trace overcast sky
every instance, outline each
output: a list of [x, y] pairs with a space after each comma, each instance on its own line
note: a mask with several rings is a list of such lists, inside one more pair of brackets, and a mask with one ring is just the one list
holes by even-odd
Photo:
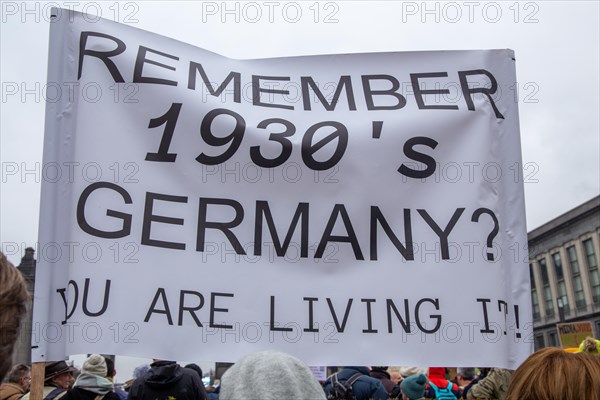
[[270, 2], [230, 3], [225, 11], [221, 2], [58, 2], [6, 2], [2, 4], [1, 43], [1, 77], [2, 85], [0, 154], [2, 166], [1, 186], [0, 237], [2, 249], [13, 263], [18, 264], [25, 247], [34, 246], [37, 239], [45, 106], [44, 102], [47, 61], [50, 5], [60, 6], [86, 12], [180, 40], [232, 58], [240, 59], [321, 54], [397, 51], [511, 48], [516, 52], [527, 221], [528, 230], [535, 228], [595, 196], [600, 192], [599, 63], [599, 1], [467, 2], [428, 2], [425, 10], [422, 2]]

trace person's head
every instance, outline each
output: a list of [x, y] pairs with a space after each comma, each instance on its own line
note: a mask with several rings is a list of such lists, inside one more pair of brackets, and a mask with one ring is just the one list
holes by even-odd
[[106, 361], [104, 357], [98, 354], [92, 354], [87, 358], [83, 364], [81, 371], [82, 374], [89, 374], [96, 375], [102, 377], [106, 377], [108, 372]]
[[393, 383], [397, 385], [402, 379], [402, 375], [399, 373], [401, 372], [393, 371], [391, 372], [390, 373], [390, 379]]
[[402, 400], [414, 400], [422, 398], [424, 395], [427, 381], [427, 377], [423, 374], [415, 374], [417, 375], [412, 375], [406, 378], [401, 382], [400, 387], [402, 395]]
[[110, 358], [109, 357], [105, 357], [105, 361], [107, 369], [107, 372], [106, 377], [110, 379], [112, 379], [116, 374], [115, 365], [114, 361]]
[[388, 367], [388, 366], [372, 366], [371, 369], [371, 371], [386, 371], [387, 373]]
[[599, 355], [600, 353], [600, 341], [597, 340], [592, 337], [586, 337], [582, 342], [579, 347], [579, 352], [589, 353], [590, 354]]
[[429, 367], [428, 374], [429, 378], [437, 378], [446, 379], [446, 372], [447, 372], [445, 367]]
[[262, 351], [245, 356], [231, 367], [222, 377], [219, 400], [248, 400], [252, 399], [275, 400], [285, 399], [294, 400], [312, 399], [317, 400], [325, 400], [325, 394], [321, 386], [309, 368], [300, 360], [285, 353], [273, 351]]
[[2, 252], [0, 252], [0, 381], [3, 380], [12, 363], [12, 357], [15, 343], [18, 337], [22, 317], [26, 310], [26, 304], [29, 298], [26, 284], [20, 272], [10, 263]]
[[20, 385], [24, 391], [28, 392], [31, 382], [31, 370], [29, 366], [22, 364], [16, 364], [10, 371], [8, 375], [8, 382]]
[[64, 389], [68, 389], [71, 383], [71, 376], [72, 368], [68, 366], [65, 361], [58, 361], [46, 363], [45, 368], [45, 385], [55, 386]]
[[145, 375], [151, 368], [149, 364], [143, 364], [136, 367], [133, 372], [133, 377], [134, 379], [138, 379]]
[[76, 381], [76, 377], [80, 374], [80, 371], [79, 371], [73, 370], [75, 371], [71, 371], [68, 376], [69, 376], [69, 388], [72, 388], [74, 385]]
[[194, 370], [199, 376], [201, 381], [203, 376], [203, 372], [202, 370], [198, 365], [194, 363], [190, 363], [190, 364], [185, 365], [185, 369], [186, 368]]
[[584, 353], [568, 353], [561, 349], [549, 347], [541, 349], [529, 356], [514, 373], [507, 394], [506, 400], [536, 400], [540, 399], [555, 400], [600, 400], [600, 358]]
[[413, 367], [409, 366], [404, 366], [406, 367], [400, 367], [399, 370], [400, 373], [403, 379], [409, 376], [421, 374], [428, 375], [428, 368]]
[[461, 367], [457, 368], [457, 380], [459, 384], [459, 386], [464, 386], [470, 382], [475, 378], [475, 368], [459, 368]]

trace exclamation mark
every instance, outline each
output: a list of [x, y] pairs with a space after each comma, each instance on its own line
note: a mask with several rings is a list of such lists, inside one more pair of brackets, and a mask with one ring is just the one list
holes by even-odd
[[372, 121], [372, 125], [373, 129], [372, 137], [375, 139], [379, 139], [381, 136], [382, 127], [383, 121]]
[[515, 320], [516, 326], [516, 338], [521, 338], [521, 333], [517, 331], [519, 331], [519, 312], [518, 305], [514, 305]]

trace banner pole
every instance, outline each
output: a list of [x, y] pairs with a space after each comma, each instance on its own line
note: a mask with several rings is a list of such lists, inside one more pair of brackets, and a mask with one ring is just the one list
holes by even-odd
[[43, 396], [43, 392], [45, 371], [45, 362], [34, 362], [31, 369], [32, 375], [32, 379], [30, 389], [30, 400], [42, 400]]

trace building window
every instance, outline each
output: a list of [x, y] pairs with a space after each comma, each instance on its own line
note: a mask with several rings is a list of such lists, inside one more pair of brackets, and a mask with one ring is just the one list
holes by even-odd
[[567, 248], [568, 257], [571, 271], [572, 275], [572, 282], [576, 306], [579, 309], [586, 307], [585, 296], [584, 291], [581, 279], [580, 271], [577, 256], [576, 249], [574, 245]]
[[541, 278], [542, 276], [542, 282], [543, 286], [549, 285], [549, 281], [547, 268], [546, 261], [545, 259], [539, 259], [538, 262], [540, 266]]
[[545, 286], [543, 291], [544, 295], [545, 305], [545, 309], [546, 317], [550, 318], [554, 316], [554, 309], [552, 296], [550, 287], [549, 286]]
[[600, 274], [598, 270], [598, 266], [596, 257], [593, 246], [593, 242], [591, 238], [584, 241], [583, 242], [585, 253], [588, 269], [593, 302], [596, 303], [600, 303]]
[[540, 319], [540, 309], [537, 295], [537, 291], [536, 289], [532, 289], [532, 293], [531, 294], [532, 298], [532, 302], [533, 320], [537, 320], [536, 321]]
[[536, 336], [535, 334], [534, 349], [537, 350], [545, 347], [545, 343], [543, 334], [537, 334]]
[[552, 331], [548, 333], [549, 339], [549, 346], [555, 347], [559, 347], [558, 339], [556, 331]]
[[561, 253], [557, 252], [552, 254], [552, 258], [554, 266], [556, 276], [557, 280], [558, 298], [562, 300], [563, 308], [565, 314], [568, 314], [570, 309], [568, 301], [566, 286], [564, 279], [563, 269], [560, 254]]
[[557, 281], [564, 280], [562, 265], [561, 261], [560, 254], [561, 253], [557, 252], [553, 254], [552, 253], [552, 258], [554, 266], [557, 279]]
[[539, 320], [540, 318], [540, 308], [537, 296], [537, 292], [536, 285], [533, 268], [533, 264], [530, 263], [529, 266], [530, 278], [531, 286], [532, 306], [533, 316], [533, 320]]
[[585, 299], [583, 285], [582, 283], [581, 276], [579, 275], [573, 277], [573, 287], [575, 294], [576, 306], [578, 309], [585, 308], [586, 304]]
[[539, 259], [538, 262], [540, 266], [541, 275], [542, 275], [543, 292], [545, 311], [546, 317], [550, 318], [554, 316], [554, 306], [552, 294], [549, 282], [546, 261], [545, 259]]

